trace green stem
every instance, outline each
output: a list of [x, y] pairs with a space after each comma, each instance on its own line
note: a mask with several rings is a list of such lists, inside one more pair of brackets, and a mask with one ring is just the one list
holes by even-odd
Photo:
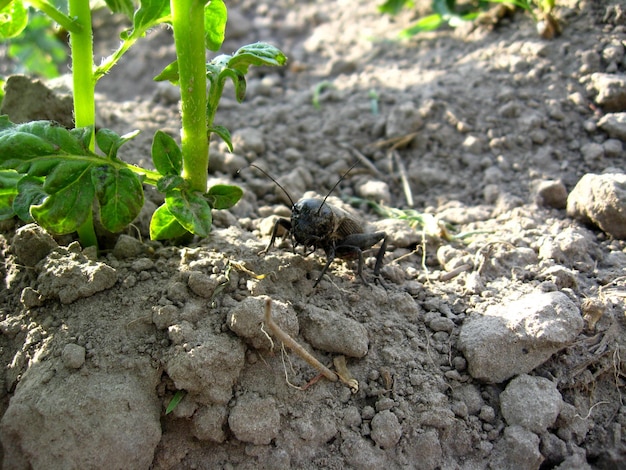
[[[95, 127], [95, 83], [93, 75], [93, 44], [91, 14], [89, 0], [70, 0], [69, 5], [70, 15], [75, 18], [82, 26], [82, 32], [70, 32], [70, 41], [72, 57], [73, 92], [75, 127]], [[95, 141], [92, 137], [90, 149], [95, 151]]]
[[189, 182], [192, 189], [205, 193], [207, 189], [208, 153], [208, 141], [206, 135], [207, 124], [206, 119], [206, 59], [204, 29], [204, 2], [199, 0], [170, 0], [174, 39], [179, 69], [179, 78], [181, 93], [181, 116], [182, 120], [181, 143], [183, 158], [183, 169], [182, 176]]
[[57, 9], [51, 4], [44, 0], [27, 0], [32, 6], [41, 11], [57, 23], [63, 28], [69, 32], [74, 32], [79, 33], [82, 31], [82, 27], [80, 23], [76, 18], [72, 18], [66, 15]]
[[[70, 31], [70, 41], [72, 56], [73, 93], [75, 127], [90, 127], [95, 128], [95, 83], [93, 75], [93, 45], [91, 13], [89, 0], [69, 0], [69, 13], [82, 27], [81, 31]], [[83, 225], [78, 230], [79, 238], [83, 247], [98, 245], [93, 224], [92, 215], [90, 215]], [[89, 146], [93, 152], [95, 149], [95, 140], [93, 136]]]

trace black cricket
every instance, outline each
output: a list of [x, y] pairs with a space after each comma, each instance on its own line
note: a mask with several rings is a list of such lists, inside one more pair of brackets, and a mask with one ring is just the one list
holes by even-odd
[[291, 219], [282, 218], [277, 220], [273, 228], [270, 241], [267, 246], [261, 253], [266, 254], [274, 244], [279, 228], [284, 228], [291, 239], [294, 253], [298, 245], [302, 245], [304, 249], [304, 256], [308, 256], [320, 248], [324, 250], [327, 260], [325, 265], [319, 277], [315, 282], [314, 287], [318, 285], [327, 270], [336, 257], [347, 259], [358, 257], [358, 264], [357, 273], [363, 283], [368, 284], [363, 275], [363, 252], [383, 240], [376, 256], [374, 275], [379, 278], [387, 243], [387, 237], [384, 231], [366, 233], [361, 223], [352, 215], [344, 210], [326, 202], [327, 198], [352, 169], [354, 165], [343, 175], [324, 198], [312, 198], [302, 199], [295, 203], [285, 189], [272, 177], [262, 169], [252, 163], [252, 166], [269, 178], [284, 192], [291, 203]]

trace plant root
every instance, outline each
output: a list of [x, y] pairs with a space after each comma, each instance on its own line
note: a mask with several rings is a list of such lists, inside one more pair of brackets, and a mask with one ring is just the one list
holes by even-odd
[[319, 370], [329, 381], [336, 382], [339, 376], [322, 364], [284, 331], [274, 322], [271, 316], [271, 299], [267, 299], [265, 305], [265, 312], [264, 321], [276, 338], [278, 339], [286, 346], [298, 355], [310, 365]]

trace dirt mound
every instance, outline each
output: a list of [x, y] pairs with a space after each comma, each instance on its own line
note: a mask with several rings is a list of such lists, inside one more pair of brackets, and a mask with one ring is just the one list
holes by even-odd
[[[283, 48], [290, 62], [284, 70], [253, 70], [244, 104], [224, 99], [216, 123], [234, 130], [234, 155], [218, 142], [211, 142], [211, 173], [216, 179], [232, 181], [245, 189], [244, 199], [230, 211], [215, 213], [212, 235], [182, 248], [148, 241], [144, 219], [97, 257], [68, 238], [55, 240], [37, 228], [4, 221], [0, 237], [4, 284], [0, 293], [1, 429], [4, 468], [274, 468], [559, 469], [616, 468], [626, 459], [624, 388], [626, 245], [624, 241], [624, 96], [626, 25], [622, 8], [608, 1], [559, 1], [563, 34], [551, 41], [540, 40], [531, 19], [518, 13], [495, 26], [438, 31], [401, 43], [392, 39], [412, 19], [408, 11], [394, 19], [378, 14], [375, 2], [255, 2], [244, 0], [231, 3], [227, 51], [260, 39]], [[374, 282], [375, 250], [366, 253], [363, 285], [352, 261], [335, 261], [314, 289], [325, 263], [322, 251], [306, 257], [285, 239], [263, 256], [276, 217], [289, 215], [284, 193], [248, 165], [252, 161], [275, 176], [296, 201], [309, 190], [325, 196], [355, 159], [362, 163], [336, 188], [334, 201], [389, 235], [381, 283]], [[123, 134], [137, 127], [143, 131], [121, 157], [148, 166], [151, 138], [158, 128], [175, 135], [179, 126], [176, 91], [150, 81], [174, 57], [170, 33], [164, 29], [152, 32], [99, 86], [99, 123]], [[317, 377], [318, 371], [281, 344], [264, 322], [263, 307], [272, 298], [275, 322], [327, 367], [342, 355], [359, 388]], [[408, 224], [415, 213], [404, 212], [405, 220], [384, 220], [356, 197], [371, 199], [390, 207], [419, 210], [428, 227], [415, 229]], [[95, 31], [104, 38], [117, 38], [115, 21]], [[171, 414], [164, 414], [169, 402], [184, 395]]]

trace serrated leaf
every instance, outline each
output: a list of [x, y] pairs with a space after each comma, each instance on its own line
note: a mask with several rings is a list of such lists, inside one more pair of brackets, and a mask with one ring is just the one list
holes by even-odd
[[[2, 119], [2, 126], [0, 130], [0, 168], [14, 169], [22, 173], [37, 171], [45, 173], [49, 170], [49, 164], [35, 157], [65, 155], [92, 155], [84, 146], [84, 142], [79, 134], [68, 130], [50, 121], [37, 121], [21, 124], [14, 124], [9, 121]], [[43, 163], [44, 169], [35, 169]], [[35, 167], [30, 171], [31, 166]]]
[[149, 29], [158, 24], [168, 21], [171, 14], [170, 9], [170, 4], [169, 0], [141, 0], [141, 7], [134, 13], [133, 20], [134, 29], [142, 35]]
[[210, 0], [205, 7], [204, 12], [205, 42], [206, 47], [211, 51], [215, 51], [219, 50], [224, 40], [227, 20], [227, 9], [223, 1], [224, 0]]
[[226, 127], [222, 126], [213, 126], [208, 128], [208, 133], [214, 133], [218, 135], [226, 144], [230, 152], [233, 152], [233, 146], [230, 131]]
[[170, 212], [183, 227], [188, 231], [201, 237], [205, 237], [209, 234], [212, 222], [211, 208], [209, 206], [208, 202], [200, 193], [195, 191], [174, 190], [167, 193], [165, 199], [166, 205]]
[[28, 11], [21, 0], [14, 0], [0, 10], [0, 40], [6, 40], [18, 36], [26, 27], [28, 23]]
[[104, 228], [114, 233], [119, 232], [131, 223], [138, 215], [144, 203], [144, 195], [142, 186], [136, 175], [128, 169], [116, 169], [107, 165], [95, 167], [91, 170], [91, 176], [100, 208], [100, 220]]
[[87, 219], [91, 211], [95, 193], [94, 187], [91, 180], [90, 172], [84, 171], [79, 177], [63, 188], [53, 194], [48, 196], [40, 205], [31, 206], [30, 212], [37, 223], [50, 232], [61, 235], [71, 233], [77, 230]]
[[215, 185], [209, 189], [207, 196], [212, 208], [220, 210], [228, 209], [236, 204], [240, 200], [243, 195], [243, 191], [240, 187], [232, 185]]
[[113, 159], [117, 158], [117, 153], [120, 147], [137, 136], [140, 131], [138, 130], [128, 133], [123, 136], [121, 136], [112, 130], [103, 128], [98, 130], [96, 134], [96, 142], [99, 148], [108, 158]]
[[108, 8], [114, 13], [122, 13], [131, 18], [134, 10], [134, 6], [132, 0], [105, 0]]
[[179, 79], [179, 73], [178, 64], [176, 60], [175, 61], [167, 65], [157, 76], [152, 79], [155, 81], [170, 81], [173, 85], [178, 85]]
[[162, 240], [176, 238], [185, 235], [187, 231], [176, 219], [171, 213], [165, 204], [163, 204], [154, 212], [150, 224], [150, 236], [152, 240]]
[[244, 74], [246, 74], [249, 66], [281, 66], [286, 63], [287, 57], [276, 47], [264, 42], [259, 42], [241, 47], [228, 61], [228, 67], [241, 71]]
[[29, 176], [24, 176], [18, 184], [18, 190], [19, 192], [13, 203], [13, 208], [16, 215], [22, 220], [28, 222], [32, 221], [33, 219], [30, 213], [31, 206], [41, 204], [48, 195], [43, 189], [43, 179]]
[[181, 149], [173, 138], [159, 129], [154, 136], [151, 151], [153, 162], [158, 172], [163, 175], [179, 175], [182, 170], [182, 165], [183, 161]]

